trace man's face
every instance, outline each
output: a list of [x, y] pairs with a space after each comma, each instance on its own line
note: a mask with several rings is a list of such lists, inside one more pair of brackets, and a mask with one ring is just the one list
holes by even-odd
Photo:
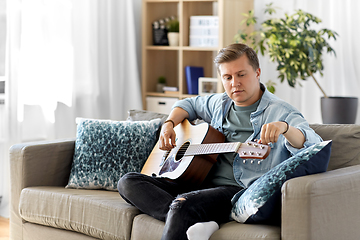
[[235, 105], [240, 106], [249, 106], [253, 104], [261, 98], [262, 93], [259, 82], [261, 71], [259, 67], [255, 72], [250, 63], [245, 53], [244, 55], [237, 59], [231, 62], [223, 63], [219, 66], [219, 69], [223, 85], [228, 96], [234, 101]]

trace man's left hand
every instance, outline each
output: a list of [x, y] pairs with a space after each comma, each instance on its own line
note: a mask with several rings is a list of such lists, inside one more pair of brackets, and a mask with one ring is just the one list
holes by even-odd
[[277, 142], [280, 135], [281, 134], [283, 134], [287, 129], [288, 128], [287, 123], [279, 121], [278, 122], [274, 122], [268, 123], [263, 125], [261, 129], [260, 142], [258, 143], [265, 144], [271, 143], [275, 143]]

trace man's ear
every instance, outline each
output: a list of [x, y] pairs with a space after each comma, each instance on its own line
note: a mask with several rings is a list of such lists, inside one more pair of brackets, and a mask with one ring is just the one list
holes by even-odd
[[256, 71], [256, 77], [258, 81], [260, 80], [261, 70], [259, 67]]

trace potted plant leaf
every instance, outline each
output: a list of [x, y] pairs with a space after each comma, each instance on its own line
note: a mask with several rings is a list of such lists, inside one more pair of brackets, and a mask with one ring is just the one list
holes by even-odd
[[[248, 42], [255, 50], [263, 55], [268, 54], [271, 61], [277, 63], [278, 77], [282, 83], [286, 79], [290, 87], [295, 87], [297, 84], [301, 86], [301, 80], [306, 80], [311, 77], [324, 95], [321, 99], [321, 103], [323, 123], [355, 123], [358, 99], [350, 97], [328, 97], [327, 95], [316, 79], [314, 74], [318, 72], [322, 77], [324, 68], [323, 61], [323, 53], [332, 53], [336, 56], [335, 50], [328, 44], [327, 39], [332, 39], [336, 40], [337, 33], [331, 30], [325, 28], [317, 30], [312, 27], [322, 20], [311, 14], [298, 9], [294, 14], [290, 15], [286, 14], [283, 18], [270, 18], [261, 23], [261, 29], [250, 34], [247, 34], [241, 30], [235, 35], [235, 42]], [[257, 19], [254, 15], [254, 11], [252, 9], [248, 14], [244, 14], [245, 18], [242, 23], [246, 23], [246, 27], [257, 23]], [[265, 14], [273, 15], [276, 11], [271, 3], [266, 5]], [[336, 118], [328, 119], [332, 114]], [[339, 110], [335, 109], [339, 106]]]
[[168, 37], [169, 45], [172, 46], [178, 46], [179, 44], [179, 22], [177, 18], [173, 17], [167, 23]]

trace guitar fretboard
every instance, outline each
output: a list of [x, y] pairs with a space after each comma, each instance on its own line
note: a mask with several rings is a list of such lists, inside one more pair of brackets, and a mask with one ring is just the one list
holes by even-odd
[[185, 153], [185, 156], [204, 155], [211, 154], [228, 153], [233, 152], [237, 152], [241, 144], [241, 142], [228, 142], [230, 143], [226, 143], [206, 144], [196, 144], [190, 145], [187, 149]]

